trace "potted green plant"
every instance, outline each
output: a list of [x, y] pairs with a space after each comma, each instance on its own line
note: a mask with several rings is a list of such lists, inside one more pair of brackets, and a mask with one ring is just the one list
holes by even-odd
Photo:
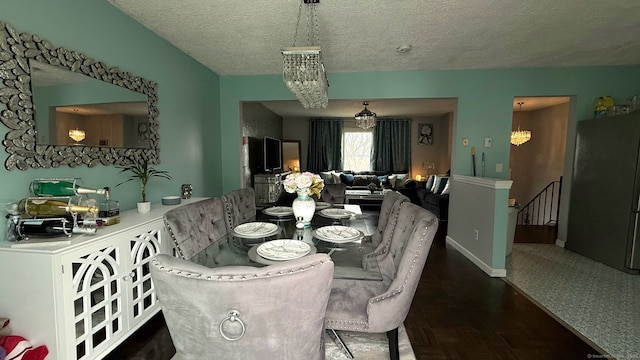
[[168, 172], [163, 170], [158, 170], [148, 164], [148, 160], [144, 159], [139, 161], [134, 161], [130, 164], [116, 167], [120, 169], [120, 172], [130, 172], [131, 176], [126, 180], [116, 185], [116, 187], [130, 181], [135, 180], [139, 181], [141, 188], [141, 201], [137, 203], [138, 212], [142, 213], [146, 213], [150, 211], [150, 202], [147, 201], [146, 194], [147, 183], [151, 178], [156, 177], [168, 179], [172, 179]]

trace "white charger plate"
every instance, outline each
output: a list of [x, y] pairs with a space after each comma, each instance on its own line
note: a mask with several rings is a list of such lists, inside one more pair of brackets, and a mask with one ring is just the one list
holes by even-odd
[[327, 202], [322, 202], [318, 201], [320, 202], [316, 202], [316, 211], [318, 211], [329, 208], [333, 205], [332, 204]]
[[272, 206], [274, 207], [270, 207], [263, 210], [263, 213], [267, 215], [279, 217], [293, 215], [293, 212], [292, 207], [282, 206]]
[[319, 211], [321, 215], [329, 218], [340, 219], [344, 219], [349, 218], [356, 214], [353, 212], [348, 210], [336, 208], [330, 208]]
[[250, 222], [239, 225], [234, 228], [234, 232], [242, 237], [249, 238], [260, 238], [272, 235], [278, 232], [279, 230], [277, 225], [272, 223], [266, 222]]
[[307, 255], [311, 250], [310, 245], [302, 241], [290, 239], [279, 239], [266, 242], [258, 246], [256, 250], [257, 254], [262, 257], [269, 260], [282, 261], [296, 259]]
[[335, 225], [318, 228], [314, 231], [314, 235], [317, 239], [328, 242], [337, 243], [343, 243], [355, 241], [361, 238], [363, 235], [360, 231], [354, 228], [345, 226]]

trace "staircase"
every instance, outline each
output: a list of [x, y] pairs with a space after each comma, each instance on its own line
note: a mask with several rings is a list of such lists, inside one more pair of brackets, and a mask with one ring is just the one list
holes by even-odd
[[559, 180], [551, 182], [543, 189], [530, 201], [519, 210], [517, 216], [516, 230], [514, 242], [519, 243], [554, 243], [557, 236], [557, 230], [562, 180], [561, 176]]

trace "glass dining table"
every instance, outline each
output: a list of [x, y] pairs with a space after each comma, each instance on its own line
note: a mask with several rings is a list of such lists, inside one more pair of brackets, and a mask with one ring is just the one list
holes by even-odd
[[[334, 279], [351, 279], [381, 281], [382, 277], [375, 257], [370, 255], [374, 249], [369, 241], [370, 231], [368, 230], [359, 205], [332, 205], [325, 209], [318, 208], [312, 219], [310, 227], [298, 228], [289, 207], [274, 207], [265, 209], [259, 213], [254, 221], [239, 225], [233, 231], [218, 239], [206, 248], [188, 260], [208, 267], [235, 266], [249, 266], [260, 267], [315, 253], [328, 253], [334, 263]], [[281, 257], [281, 250], [290, 250]]]

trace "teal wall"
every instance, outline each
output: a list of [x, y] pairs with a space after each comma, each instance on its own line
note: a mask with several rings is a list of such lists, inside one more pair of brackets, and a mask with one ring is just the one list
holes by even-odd
[[[36, 34], [54, 45], [83, 53], [87, 56], [158, 83], [158, 95], [160, 143], [160, 163], [157, 168], [169, 171], [174, 180], [152, 179], [148, 187], [148, 196], [152, 202], [159, 202], [162, 196], [180, 194], [181, 183], [193, 183], [194, 196], [217, 196], [221, 193], [220, 108], [219, 76], [153, 33], [105, 1], [89, 0], [23, 0], [0, 2], [0, 21], [8, 23], [20, 33], [25, 32]], [[91, 187], [113, 186], [127, 177], [112, 166], [91, 167], [21, 170], [0, 170], [0, 201], [4, 202], [18, 199], [28, 195], [28, 183], [36, 177], [81, 177], [85, 185]], [[113, 197], [120, 201], [122, 210], [133, 209], [139, 197], [139, 186], [133, 181], [113, 189]], [[0, 160], [3, 164], [7, 156], [3, 151]], [[0, 110], [4, 109], [4, 105], [0, 104]]]

